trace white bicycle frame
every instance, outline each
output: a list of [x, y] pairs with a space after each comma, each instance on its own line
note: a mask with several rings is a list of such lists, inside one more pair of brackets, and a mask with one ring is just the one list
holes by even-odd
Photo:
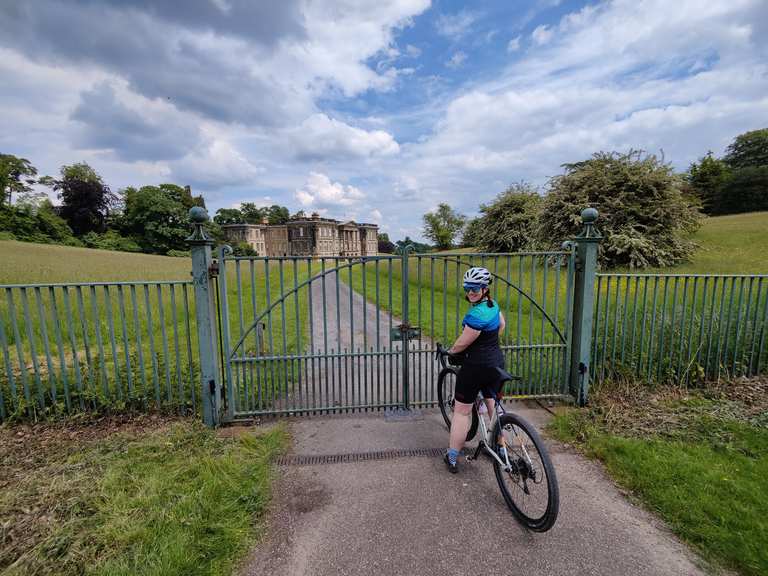
[[[486, 426], [485, 419], [479, 410], [479, 406], [485, 401], [480, 392], [475, 402], [474, 410], [478, 410], [479, 423], [481, 428], [481, 439], [474, 455], [466, 458], [473, 461], [481, 450], [499, 463], [505, 471], [509, 472], [512, 467], [509, 458], [509, 450], [506, 445], [506, 441], [502, 434], [502, 440], [505, 445], [504, 460], [493, 450], [490, 448], [493, 444], [493, 440], [492, 436], [496, 428], [499, 417], [498, 410], [500, 403], [496, 398], [494, 401], [494, 408], [490, 423], [490, 428]], [[521, 440], [520, 448], [529, 466], [534, 469], [533, 463], [527, 450], [523, 442]], [[518, 432], [515, 432], [516, 437]]]

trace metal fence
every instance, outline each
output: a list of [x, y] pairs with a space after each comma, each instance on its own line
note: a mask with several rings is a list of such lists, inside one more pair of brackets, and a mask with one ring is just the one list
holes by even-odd
[[644, 274], [598, 274], [595, 290], [595, 316], [592, 346], [592, 377], [597, 381], [610, 377], [630, 375], [647, 381], [688, 383], [708, 379], [754, 375], [766, 369], [766, 333], [768, 329], [768, 275]]
[[194, 302], [189, 281], [63, 284], [0, 285], [0, 421], [16, 415], [32, 417], [107, 407], [173, 408], [183, 411], [195, 410], [199, 393], [194, 383], [199, 383], [196, 334], [194, 326]]

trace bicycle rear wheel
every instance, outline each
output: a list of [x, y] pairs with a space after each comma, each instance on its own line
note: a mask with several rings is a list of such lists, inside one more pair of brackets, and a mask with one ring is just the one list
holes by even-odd
[[[438, 401], [442, 415], [449, 430], [452, 422], [455, 401], [454, 396], [457, 377], [457, 370], [452, 367], [446, 367], [440, 373], [438, 379]], [[466, 441], [472, 440], [476, 434], [479, 424], [479, 419], [476, 408], [473, 406], [471, 416], [472, 420], [466, 437]]]
[[545, 446], [534, 427], [522, 418], [514, 414], [508, 413], [500, 416], [495, 441], [497, 451], [499, 430], [504, 437], [510, 463], [510, 469], [505, 469], [494, 458], [494, 469], [497, 481], [505, 501], [512, 512], [519, 521], [533, 531], [544, 532], [552, 528], [556, 521], [559, 509], [559, 490], [555, 471]]

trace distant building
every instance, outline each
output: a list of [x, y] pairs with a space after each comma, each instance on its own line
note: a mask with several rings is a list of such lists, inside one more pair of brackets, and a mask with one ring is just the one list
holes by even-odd
[[308, 218], [294, 219], [283, 225], [269, 225], [266, 220], [261, 224], [231, 224], [221, 226], [226, 238], [231, 242], [246, 242], [261, 256], [300, 256], [321, 257], [326, 256], [355, 257], [376, 255], [378, 251], [378, 226], [373, 224], [357, 223], [352, 221], [344, 222], [319, 217], [318, 213], [314, 213]]

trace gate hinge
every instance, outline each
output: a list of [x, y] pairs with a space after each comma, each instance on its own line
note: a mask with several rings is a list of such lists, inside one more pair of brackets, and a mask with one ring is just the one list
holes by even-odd
[[208, 277], [210, 278], [214, 278], [218, 276], [219, 272], [219, 265], [218, 261], [214, 260], [210, 264], [208, 268]]

